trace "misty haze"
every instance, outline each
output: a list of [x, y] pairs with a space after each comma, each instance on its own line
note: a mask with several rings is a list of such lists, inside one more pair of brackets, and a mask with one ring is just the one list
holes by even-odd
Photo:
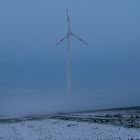
[[0, 140], [20, 140], [35, 140], [39, 139], [44, 140], [52, 140], [56, 139], [61, 140], [86, 140], [84, 139], [93, 140], [111, 140], [118, 139], [127, 140], [129, 139], [140, 140], [140, 48], [140, 1], [124, 0], [88, 0], [84, 1], [64, 0], [57, 1], [55, 0], [39, 1], [35, 0], [13, 1], [8, 0], [6, 1], [0, 1]]

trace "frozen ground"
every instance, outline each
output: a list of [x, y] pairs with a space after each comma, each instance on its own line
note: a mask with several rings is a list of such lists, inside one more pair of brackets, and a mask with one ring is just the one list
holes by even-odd
[[140, 111], [138, 110], [110, 110], [106, 111], [102, 111], [84, 112], [76, 113], [64, 114], [46, 115], [34, 116], [10, 118], [1, 118], [0, 121], [0, 140], [140, 140]]
[[128, 128], [121, 127], [117, 126], [102, 124], [80, 122], [70, 121], [57, 120], [51, 119], [46, 119], [48, 120], [36, 121], [30, 121], [17, 123], [5, 124], [0, 124], [0, 140], [132, 140], [130, 139], [136, 140], [140, 140], [140, 129]]

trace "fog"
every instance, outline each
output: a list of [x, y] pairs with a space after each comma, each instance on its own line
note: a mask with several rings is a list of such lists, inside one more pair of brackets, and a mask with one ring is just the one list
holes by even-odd
[[[108, 108], [130, 106], [136, 106], [140, 105], [139, 101], [140, 97], [140, 42], [140, 1], [124, 0], [88, 0], [84, 1], [76, 0], [43, 0], [39, 1], [35, 0], [26, 0], [22, 1], [16, 0], [13, 1], [7, 0], [0, 2], [0, 84], [0, 116], [29, 114], [36, 113], [47, 113], [64, 112], [84, 110], [91, 110], [103, 108]], [[63, 42], [60, 46], [54, 46], [65, 34], [67, 30], [66, 13], [67, 7], [69, 10], [72, 31], [88, 42], [89, 46], [85, 46], [74, 38], [71, 40], [72, 56], [72, 94], [68, 97], [66, 93], [66, 57], [67, 41]]]

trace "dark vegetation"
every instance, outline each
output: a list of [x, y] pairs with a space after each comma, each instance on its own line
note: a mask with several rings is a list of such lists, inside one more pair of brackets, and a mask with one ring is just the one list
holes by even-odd
[[56, 119], [63, 120], [68, 121], [66, 120], [73, 121], [84, 122], [93, 123], [110, 124], [122, 126], [129, 128], [140, 128], [140, 107], [130, 107], [128, 108], [123, 108], [107, 109], [103, 110], [89, 111], [82, 112], [70, 113], [61, 113], [50, 115], [36, 115], [23, 117], [15, 118], [0, 119], [0, 123], [16, 123], [20, 122], [36, 120], [37, 121], [48, 119]]

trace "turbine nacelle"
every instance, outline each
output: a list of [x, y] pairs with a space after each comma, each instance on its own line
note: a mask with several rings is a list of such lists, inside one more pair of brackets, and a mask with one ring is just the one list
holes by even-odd
[[67, 37], [72, 35], [72, 33], [70, 32], [68, 32], [66, 33]]

